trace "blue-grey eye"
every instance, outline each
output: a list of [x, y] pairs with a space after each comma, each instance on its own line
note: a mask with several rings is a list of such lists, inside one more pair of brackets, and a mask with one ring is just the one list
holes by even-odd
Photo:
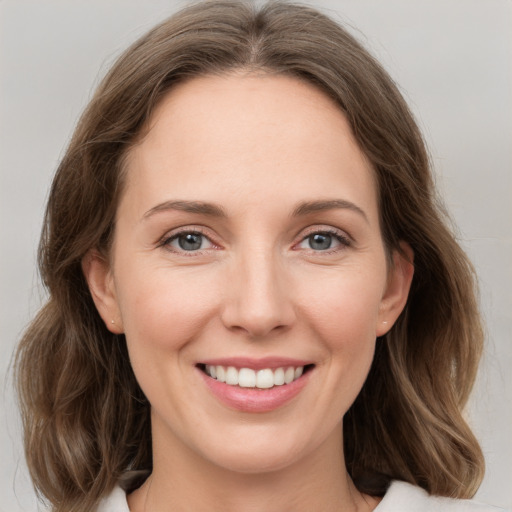
[[337, 250], [350, 245], [350, 241], [340, 233], [334, 232], [333, 233], [320, 231], [318, 232], [312, 233], [305, 237], [299, 244], [299, 248], [316, 251]]
[[187, 251], [189, 252], [209, 248], [213, 245], [203, 234], [196, 232], [187, 232], [176, 235], [169, 240], [168, 245], [177, 250]]
[[331, 248], [333, 240], [333, 236], [327, 233], [316, 233], [307, 237], [308, 242], [311, 249], [316, 250], [326, 250]]
[[178, 243], [181, 249], [189, 251], [197, 250], [201, 248], [202, 242], [202, 235], [194, 233], [187, 233], [189, 234], [182, 235], [178, 237]]

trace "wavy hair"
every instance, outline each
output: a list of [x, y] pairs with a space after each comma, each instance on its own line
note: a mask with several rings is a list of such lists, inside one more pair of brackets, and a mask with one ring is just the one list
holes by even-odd
[[435, 193], [429, 159], [422, 136], [400, 92], [383, 68], [342, 26], [311, 7], [278, 1], [257, 8], [249, 1], [206, 1], [187, 7], [151, 30], [121, 55], [98, 88], [80, 120], [54, 178], [49, 197], [39, 251], [39, 268], [49, 299], [23, 335], [16, 357], [16, 380], [23, 420], [26, 457], [36, 491], [58, 512], [83, 512], [93, 510], [126, 470], [152, 469], [149, 404], [137, 383], [130, 365], [124, 336], [110, 334], [97, 313], [81, 269], [82, 258], [93, 247], [108, 256], [119, 197], [123, 189], [123, 160], [128, 149], [137, 141], [156, 106], [174, 85], [196, 76], [253, 70], [292, 76], [316, 86], [335, 101], [348, 120], [358, 144], [371, 163], [376, 177], [383, 238], [388, 251], [399, 250], [400, 241], [408, 242], [415, 254], [415, 273], [407, 306], [390, 332], [378, 341], [374, 362], [360, 394], [343, 420], [346, 466], [359, 491], [382, 496], [393, 478], [413, 483], [434, 494], [464, 498], [474, 495], [483, 475], [483, 456], [462, 414], [476, 374], [483, 338], [477, 306], [473, 268], [457, 243]]

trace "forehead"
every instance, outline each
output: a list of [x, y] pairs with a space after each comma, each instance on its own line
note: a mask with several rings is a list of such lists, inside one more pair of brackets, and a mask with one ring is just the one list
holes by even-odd
[[280, 75], [239, 73], [221, 76], [207, 76], [192, 79], [173, 88], [156, 109], [149, 123], [146, 135], [129, 153], [126, 161], [128, 191], [137, 191], [137, 201], [146, 203], [168, 193], [176, 198], [211, 201], [214, 193], [216, 201], [232, 200], [234, 194], [250, 189], [252, 198], [261, 205], [272, 199], [280, 200], [278, 191], [286, 190], [290, 195], [309, 195], [315, 198], [326, 198], [334, 189], [352, 196], [351, 200], [364, 203], [375, 202], [376, 194], [372, 168], [356, 143], [346, 118], [334, 101], [317, 88], [296, 78]]

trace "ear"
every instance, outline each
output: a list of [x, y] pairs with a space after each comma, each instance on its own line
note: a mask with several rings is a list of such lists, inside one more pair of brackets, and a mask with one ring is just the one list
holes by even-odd
[[406, 304], [414, 272], [414, 254], [412, 249], [406, 242], [400, 242], [400, 250], [393, 251], [393, 261], [388, 273], [388, 278], [385, 292], [381, 300], [376, 331], [376, 337], [382, 336], [388, 332], [396, 321], [403, 310]]
[[82, 260], [82, 269], [95, 305], [108, 330], [116, 334], [123, 334], [123, 326], [117, 299], [112, 271], [110, 264], [106, 258], [100, 254], [97, 250], [93, 249], [88, 252]]

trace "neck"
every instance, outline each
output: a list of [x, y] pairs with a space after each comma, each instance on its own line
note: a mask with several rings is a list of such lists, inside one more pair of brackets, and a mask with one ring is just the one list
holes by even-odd
[[365, 497], [358, 492], [347, 473], [344, 464], [341, 428], [309, 455], [282, 468], [254, 473], [239, 473], [216, 465], [179, 443], [164, 447], [167, 443], [157, 437], [153, 439], [154, 447], [153, 472], [144, 485], [129, 496], [128, 500], [131, 512], [184, 512], [192, 510], [199, 512], [280, 512], [286, 511], [301, 512], [321, 511], [326, 512], [348, 512], [373, 510], [377, 503], [373, 498]]

